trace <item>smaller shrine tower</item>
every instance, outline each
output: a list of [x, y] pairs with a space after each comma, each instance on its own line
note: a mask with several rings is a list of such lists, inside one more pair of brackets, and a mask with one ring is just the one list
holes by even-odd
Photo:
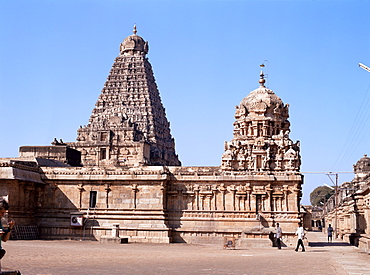
[[225, 151], [222, 157], [222, 162], [221, 167], [223, 170], [246, 171], [299, 171], [301, 162], [300, 159], [300, 142], [293, 143], [289, 136], [290, 131], [289, 112], [289, 104], [284, 105], [281, 99], [271, 90], [265, 87], [265, 81], [263, 72], [261, 70], [259, 82], [260, 87], [251, 92], [241, 102], [236, 108], [234, 127], [234, 138], [229, 142], [225, 142]]
[[177, 166], [182, 165], [175, 152], [175, 144], [170, 132], [170, 128], [154, 77], [151, 65], [146, 56], [148, 52], [148, 42], [136, 34], [136, 26], [134, 26], [133, 34], [125, 38], [120, 47], [120, 54], [115, 60], [109, 75], [90, 117], [89, 124], [78, 129], [77, 142], [67, 144], [71, 147], [80, 151], [83, 166], [139, 166], [143, 165], [166, 166]]

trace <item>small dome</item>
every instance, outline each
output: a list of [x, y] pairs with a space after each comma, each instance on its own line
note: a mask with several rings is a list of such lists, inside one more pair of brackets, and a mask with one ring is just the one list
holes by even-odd
[[264, 86], [265, 82], [264, 75], [261, 70], [259, 82], [260, 83], [260, 87], [249, 93], [249, 95], [244, 98], [240, 103], [240, 107], [245, 107], [250, 114], [250, 112], [265, 113], [268, 109], [270, 112], [271, 115], [276, 108], [280, 109], [284, 107], [282, 100], [271, 90]]
[[148, 42], [146, 41], [141, 37], [137, 35], [136, 25], [135, 24], [133, 32], [134, 34], [127, 37], [123, 41], [120, 46], [120, 50], [121, 54], [132, 54], [136, 53], [147, 54], [149, 49], [148, 48]]
[[261, 108], [266, 110], [270, 108], [274, 108], [278, 106], [283, 106], [283, 102], [282, 101], [273, 91], [261, 86], [253, 91], [241, 101], [241, 105], [245, 106], [247, 108], [248, 112], [261, 110]]
[[370, 159], [365, 153], [364, 157], [363, 157], [359, 160], [357, 162], [354, 166], [354, 172], [369, 172], [370, 170]]

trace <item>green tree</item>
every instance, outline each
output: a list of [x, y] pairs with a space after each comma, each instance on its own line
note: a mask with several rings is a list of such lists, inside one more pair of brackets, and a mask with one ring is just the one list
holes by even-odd
[[312, 206], [321, 206], [334, 194], [334, 190], [326, 186], [320, 186], [316, 188], [310, 193], [310, 201]]

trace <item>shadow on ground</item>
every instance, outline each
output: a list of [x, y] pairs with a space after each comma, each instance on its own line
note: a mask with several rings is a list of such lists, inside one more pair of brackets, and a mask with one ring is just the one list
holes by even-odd
[[312, 249], [308, 250], [308, 252], [306, 249], [306, 253], [313, 253], [311, 252], [315, 253], [319, 253], [328, 252], [331, 250], [322, 249], [318, 250], [310, 250]]
[[344, 242], [326, 243], [328, 242], [309, 242], [309, 246], [313, 247], [317, 247], [334, 246], [351, 246], [351, 244]]

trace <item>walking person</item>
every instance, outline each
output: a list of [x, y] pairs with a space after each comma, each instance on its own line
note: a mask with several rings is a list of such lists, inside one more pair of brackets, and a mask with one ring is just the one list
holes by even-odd
[[305, 232], [301, 222], [299, 222], [298, 224], [299, 228], [298, 226], [296, 233], [294, 234], [297, 235], [298, 239], [297, 246], [295, 250], [297, 253], [299, 249], [299, 246], [303, 247], [302, 248], [302, 252], [305, 252], [304, 243], [303, 245], [303, 240], [305, 237]]
[[[13, 227], [15, 223], [12, 219], [11, 221], [7, 223], [8, 228], [3, 228], [3, 225], [0, 221], [0, 273], [1, 271], [1, 260], [4, 256], [6, 252], [2, 247], [2, 242], [6, 242], [9, 238], [10, 236], [10, 232]], [[8, 210], [9, 209], [9, 205], [5, 199], [1, 198], [0, 199], [0, 218], [3, 218], [5, 214]]]
[[275, 235], [276, 233], [276, 237], [277, 245], [278, 249], [281, 249], [281, 244], [282, 230], [280, 226], [279, 228], [279, 223], [277, 223], [276, 231]]
[[332, 225], [330, 223], [329, 226], [327, 229], [328, 243], [331, 242], [332, 242], [332, 237], [334, 229], [330, 226]]

